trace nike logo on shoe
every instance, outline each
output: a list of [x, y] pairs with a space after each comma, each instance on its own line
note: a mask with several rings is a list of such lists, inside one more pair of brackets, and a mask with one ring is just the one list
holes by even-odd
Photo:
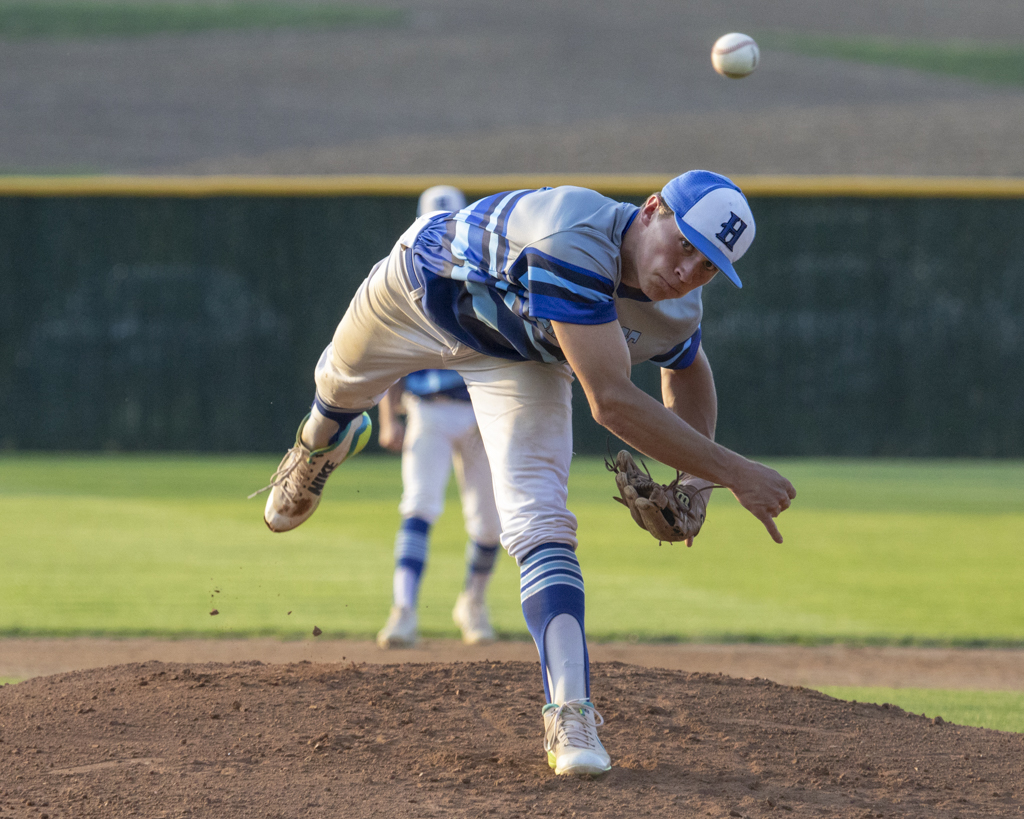
[[308, 487], [308, 491], [320, 497], [326, 481], [337, 465], [326, 462], [321, 470], [315, 477]]

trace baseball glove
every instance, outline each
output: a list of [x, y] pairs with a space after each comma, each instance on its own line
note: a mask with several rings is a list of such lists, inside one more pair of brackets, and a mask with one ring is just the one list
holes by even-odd
[[700, 530], [705, 518], [707, 498], [705, 493], [716, 486], [698, 488], [693, 482], [693, 476], [680, 472], [670, 484], [659, 484], [652, 477], [646, 467], [640, 469], [629, 452], [621, 450], [613, 463], [606, 460], [606, 467], [615, 474], [615, 482], [621, 496], [612, 498], [626, 506], [637, 525], [648, 532], [660, 542], [687, 541], [688, 547]]

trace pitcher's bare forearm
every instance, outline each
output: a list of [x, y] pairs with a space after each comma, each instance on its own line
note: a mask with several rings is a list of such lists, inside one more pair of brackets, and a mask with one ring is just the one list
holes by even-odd
[[665, 406], [699, 432], [712, 440], [715, 439], [718, 406], [716, 389], [711, 367], [703, 348], [699, 348], [692, 365], [682, 370], [661, 369], [662, 400]]
[[[639, 451], [674, 468], [727, 486], [743, 458], [713, 442], [710, 435], [703, 434], [661, 403], [634, 385], [630, 379], [630, 364], [628, 351], [617, 321], [601, 325], [575, 325], [554, 323], [556, 335], [567, 358], [584, 390], [596, 421]], [[713, 420], [705, 418], [703, 425], [710, 433]]]
[[714, 442], [631, 382], [629, 352], [617, 321], [599, 325], [577, 325], [554, 322], [553, 326], [561, 348], [586, 394], [595, 420], [614, 434], [641, 452], [672, 467], [729, 488], [744, 507], [760, 520], [774, 540], [782, 543], [782, 536], [772, 519], [788, 508], [796, 493], [792, 484], [775, 470], [746, 458]]
[[737, 481], [747, 459], [715, 443], [662, 404], [627, 380], [613, 385], [604, 393], [586, 391], [596, 420], [614, 434], [641, 452], [676, 469], [731, 488]]

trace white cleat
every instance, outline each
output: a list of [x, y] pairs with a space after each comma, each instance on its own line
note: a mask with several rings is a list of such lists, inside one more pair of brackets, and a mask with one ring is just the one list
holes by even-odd
[[549, 765], [557, 775], [600, 775], [611, 769], [610, 757], [597, 736], [597, 728], [605, 723], [590, 701], [581, 699], [566, 702], [562, 704], [550, 703], [542, 708], [545, 725], [545, 748]]
[[475, 601], [469, 593], [464, 591], [459, 596], [452, 613], [453, 621], [461, 629], [463, 642], [468, 645], [481, 645], [493, 642], [497, 638], [489, 620], [488, 609], [484, 603]]
[[363, 449], [371, 437], [372, 425], [366, 412], [349, 422], [337, 443], [325, 448], [312, 451], [301, 442], [301, 433], [309, 415], [303, 419], [296, 434], [296, 443], [286, 454], [271, 479], [271, 483], [248, 497], [252, 498], [269, 488], [270, 492], [265, 509], [264, 520], [270, 531], [282, 532], [294, 529], [310, 517], [318, 506], [326, 480], [340, 464]]
[[392, 606], [388, 619], [385, 625], [377, 635], [376, 642], [379, 647], [384, 649], [413, 647], [418, 640], [417, 626], [418, 626], [416, 609], [406, 607]]

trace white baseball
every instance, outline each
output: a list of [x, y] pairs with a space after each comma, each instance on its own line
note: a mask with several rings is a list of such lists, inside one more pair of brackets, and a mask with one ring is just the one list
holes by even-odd
[[752, 73], [756, 68], [759, 62], [759, 49], [753, 38], [741, 33], [734, 32], [722, 36], [715, 43], [711, 52], [711, 61], [715, 71], [728, 78], [742, 78]]

